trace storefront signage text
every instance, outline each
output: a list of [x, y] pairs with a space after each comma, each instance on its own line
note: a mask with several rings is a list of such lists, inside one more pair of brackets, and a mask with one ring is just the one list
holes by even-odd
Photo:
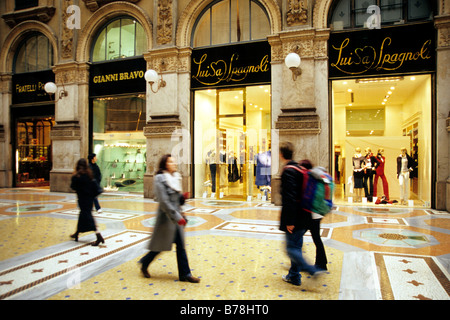
[[241, 44], [237, 45], [194, 50], [192, 55], [191, 88], [216, 87], [253, 84], [260, 83], [270, 83], [270, 45], [266, 42], [255, 42], [257, 43]]
[[102, 75], [94, 76], [93, 78], [93, 82], [96, 83], [102, 83], [116, 81], [128, 80], [140, 78], [144, 78], [144, 71], [142, 70], [138, 70], [140, 71], [135, 71], [118, 73]]
[[93, 64], [90, 69], [90, 83], [89, 88], [90, 92], [90, 96], [103, 96], [129, 93], [146, 92], [146, 82], [144, 78], [146, 67], [146, 61], [142, 58], [137, 58], [135, 59], [127, 59], [116, 61], [111, 61]]
[[[394, 27], [387, 29], [341, 33], [335, 34], [330, 37], [329, 55], [330, 59], [330, 77], [343, 77], [348, 76], [390, 74], [430, 71], [435, 71], [434, 32], [432, 25], [417, 25], [419, 26], [401, 27]], [[405, 37], [409, 34], [414, 34], [414, 37]]]
[[24, 85], [16, 84], [15, 87], [15, 93], [23, 93], [30, 92], [43, 91], [45, 83], [41, 82], [36, 83], [38, 84], [22, 84]]
[[[219, 84], [221, 82], [242, 82], [250, 73], [261, 73], [269, 71], [269, 56], [265, 55], [257, 65], [244, 66], [236, 67], [235, 64], [239, 59], [239, 54], [233, 54], [228, 62], [222, 59], [206, 63], [208, 56], [209, 55], [205, 53], [200, 59], [199, 61], [193, 60], [193, 62], [197, 67], [197, 73], [192, 77], [204, 85], [210, 86]], [[212, 79], [212, 82], [205, 82], [201, 79]]]
[[17, 104], [39, 102], [45, 101], [49, 102], [52, 101], [51, 97], [46, 93], [44, 89], [45, 83], [50, 82], [48, 81], [55, 82], [55, 77], [53, 71], [49, 70], [41, 71], [30, 73], [14, 74], [12, 78], [13, 87], [12, 102], [13, 104]]

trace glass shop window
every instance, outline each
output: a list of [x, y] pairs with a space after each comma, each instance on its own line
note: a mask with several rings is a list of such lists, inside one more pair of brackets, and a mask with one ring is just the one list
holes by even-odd
[[224, 0], [220, 1], [215, 1], [205, 8], [198, 18], [193, 29], [192, 44], [193, 47], [198, 47], [232, 43], [243, 41], [248, 41], [265, 39], [271, 32], [269, 19], [267, 13], [264, 8], [258, 1], [252, 0]]
[[134, 19], [126, 17], [113, 20], [106, 25], [102, 29], [98, 34], [93, 47], [92, 58], [92, 62], [112, 60], [142, 55], [146, 48], [147, 39], [142, 25]]
[[102, 186], [109, 190], [117, 190], [129, 192], [143, 192], [143, 177], [146, 170], [146, 140], [143, 134], [143, 129], [146, 119], [145, 94], [134, 94], [136, 95], [124, 96], [104, 97], [93, 99], [93, 134], [94, 152], [97, 156], [97, 162], [102, 173]]
[[14, 65], [14, 73], [18, 73], [33, 72], [50, 69], [53, 64], [53, 49], [47, 37], [41, 34], [35, 33], [25, 39], [19, 46], [15, 56]]
[[381, 22], [382, 25], [393, 25], [402, 24], [424, 20], [431, 20], [436, 9], [436, 0], [337, 0], [333, 2], [330, 12], [329, 23], [333, 31], [339, 30], [357, 28], [365, 28], [367, 20], [373, 13], [373, 11], [367, 12], [368, 6], [375, 5], [380, 8]]
[[432, 94], [431, 75], [420, 75], [336, 80], [332, 81], [333, 141], [334, 146], [333, 171], [336, 186], [335, 197], [337, 203], [358, 202], [380, 203], [384, 200], [392, 204], [430, 207], [431, 199], [431, 189], [432, 119], [431, 115], [432, 105]]

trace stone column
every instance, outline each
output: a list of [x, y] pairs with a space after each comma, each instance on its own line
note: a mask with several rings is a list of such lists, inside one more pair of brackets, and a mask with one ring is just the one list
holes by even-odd
[[165, 85], [155, 92], [159, 86], [155, 83], [152, 88], [147, 82], [147, 113], [148, 117], [144, 133], [147, 139], [147, 171], [144, 176], [144, 197], [153, 199], [153, 178], [162, 155], [169, 153], [177, 159], [179, 171], [183, 178], [183, 190], [191, 191], [190, 160], [190, 150], [191, 146], [190, 131], [190, 105], [189, 74], [190, 48], [182, 49], [171, 47], [153, 50], [144, 55], [148, 68], [156, 70], [163, 78]]
[[[295, 149], [294, 160], [309, 159], [316, 165], [320, 165], [328, 168], [330, 163], [329, 148], [328, 86], [327, 59], [326, 51], [329, 34], [329, 30], [317, 30], [309, 28], [281, 33], [277, 36], [269, 37], [269, 42], [272, 47], [272, 114], [276, 137], [273, 137], [272, 145], [274, 158], [272, 163], [277, 163], [279, 142], [288, 141], [294, 143]], [[296, 52], [302, 59], [300, 67], [302, 73], [294, 80], [292, 73], [284, 64], [284, 59], [289, 52]], [[272, 176], [272, 200], [275, 204], [280, 205], [279, 190], [281, 164], [278, 165], [278, 173]]]
[[[77, 161], [82, 157], [87, 157], [89, 138], [89, 117], [88, 82], [88, 64], [75, 62], [72, 61], [54, 66], [55, 79], [58, 90], [55, 95], [57, 100], [55, 104], [55, 125], [51, 132], [53, 163], [53, 167], [50, 173], [50, 191], [70, 192], [70, 181]], [[68, 96], [59, 97], [60, 90], [65, 90]]]
[[12, 100], [12, 74], [4, 74], [0, 75], [0, 153], [2, 156], [2, 161], [0, 161], [0, 187], [12, 187], [12, 165], [11, 161], [12, 157], [10, 144], [11, 142], [11, 138], [10, 131], [11, 133], [10, 114], [10, 108]]
[[436, 128], [437, 160], [436, 203], [436, 209], [450, 211], [450, 119], [450, 93], [448, 89], [450, 86], [450, 7], [444, 8], [444, 4], [442, 4], [441, 15], [435, 17], [435, 26], [437, 30], [437, 52], [436, 91], [437, 96], [436, 99]]

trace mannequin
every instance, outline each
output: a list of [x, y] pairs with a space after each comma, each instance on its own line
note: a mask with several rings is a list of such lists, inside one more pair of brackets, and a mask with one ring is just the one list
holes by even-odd
[[414, 159], [407, 154], [407, 148], [401, 148], [401, 154], [397, 158], [397, 178], [399, 179], [400, 193], [400, 203], [403, 205], [407, 204], [409, 197], [409, 179], [412, 178], [413, 172], [415, 165]]
[[374, 157], [372, 151], [371, 153], [371, 148], [367, 147], [365, 150], [365, 159], [364, 174], [363, 181], [365, 196], [370, 202], [372, 201], [374, 192], [373, 189], [373, 176], [375, 172], [375, 169], [377, 161], [376, 157]]
[[377, 186], [378, 178], [381, 178], [383, 185], [383, 192], [386, 200], [389, 200], [389, 192], [388, 183], [386, 177], [384, 173], [385, 163], [384, 150], [383, 148], [379, 148], [377, 152], [377, 157], [376, 170], [374, 182], [373, 196], [377, 196]]
[[363, 187], [364, 168], [365, 162], [365, 157], [361, 154], [361, 150], [358, 146], [355, 150], [355, 153], [352, 158], [353, 168], [354, 186], [355, 194], [356, 192], [355, 202], [361, 202], [362, 200], [361, 196]]

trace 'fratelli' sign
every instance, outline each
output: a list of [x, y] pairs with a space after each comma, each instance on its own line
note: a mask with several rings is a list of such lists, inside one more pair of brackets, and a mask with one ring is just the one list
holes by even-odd
[[350, 32], [334, 33], [330, 36], [329, 49], [329, 74], [330, 78], [336, 78], [354, 76], [360, 76], [409, 73], [414, 72], [424, 72], [435, 71], [435, 29], [431, 23], [409, 26], [393, 27], [377, 30], [366, 30]]
[[255, 84], [260, 83], [270, 83], [271, 79], [270, 56], [270, 45], [266, 41], [228, 46], [215, 47], [204, 49], [194, 49], [192, 53], [191, 68], [191, 88], [195, 89], [209, 87], [218, 87]]

